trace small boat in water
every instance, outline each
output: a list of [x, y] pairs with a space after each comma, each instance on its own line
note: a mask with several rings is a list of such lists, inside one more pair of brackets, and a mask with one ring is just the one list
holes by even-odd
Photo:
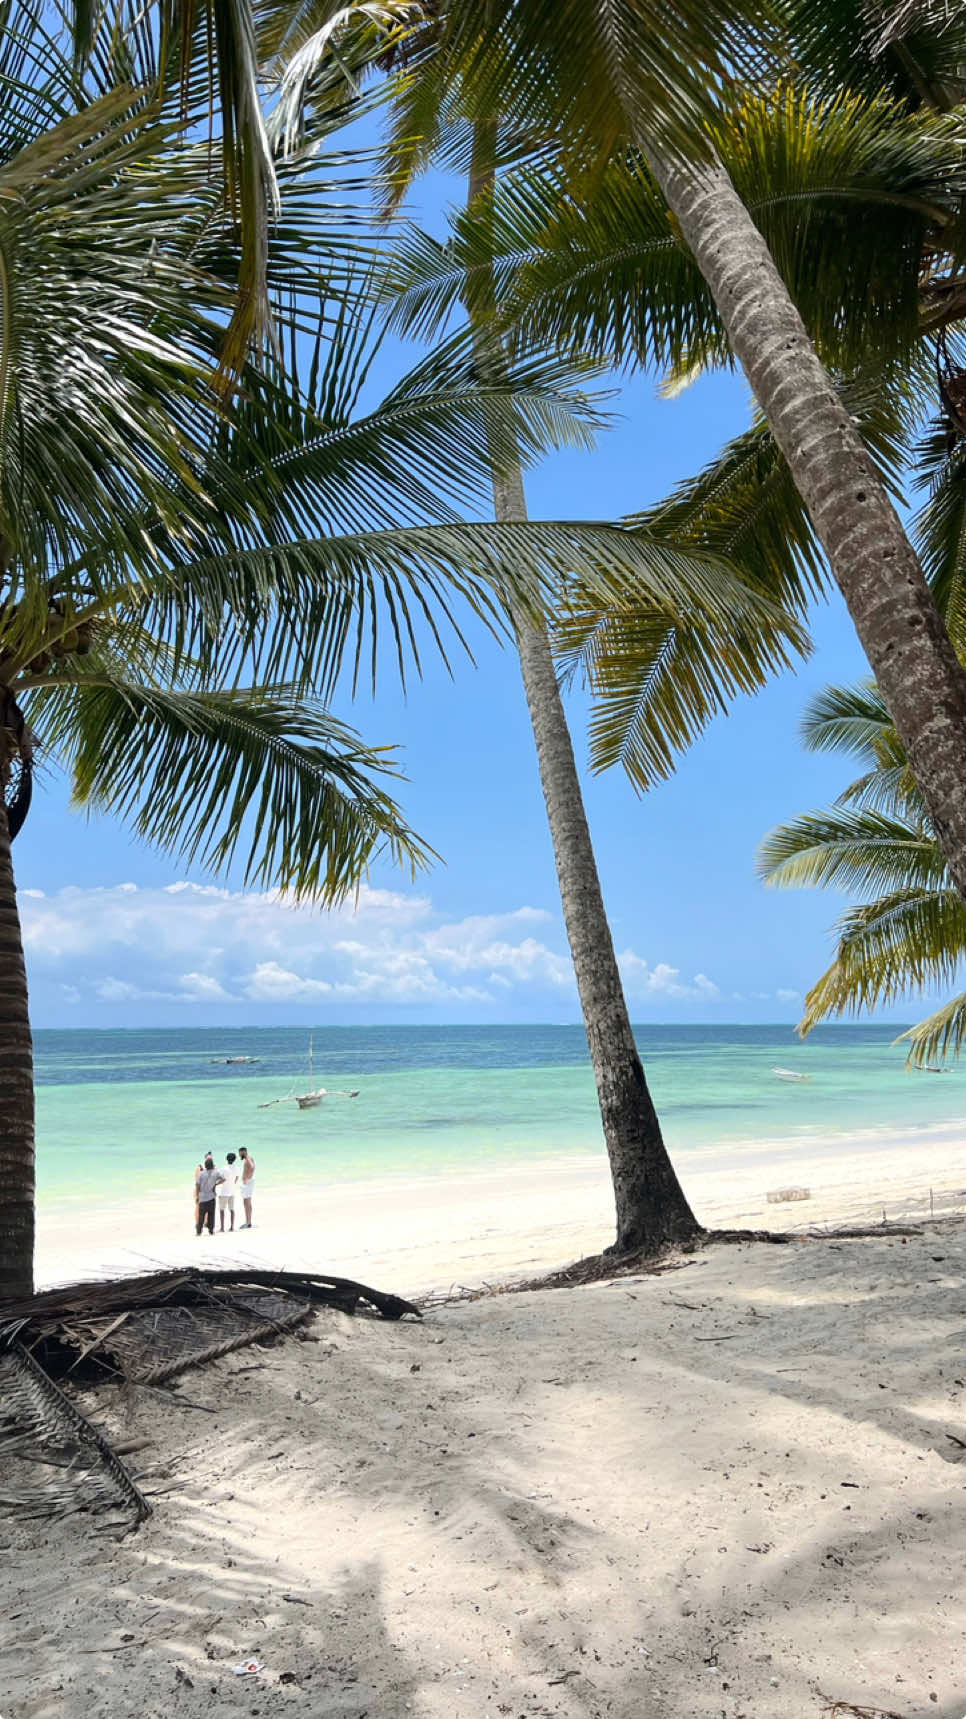
[[260, 1059], [244, 1055], [221, 1058], [209, 1059], [213, 1065], [223, 1066], [250, 1065], [258, 1063]]
[[772, 1069], [774, 1076], [782, 1080], [794, 1082], [806, 1082], [811, 1080], [812, 1076], [806, 1073], [802, 1073], [778, 1067]]
[[309, 1090], [302, 1093], [291, 1093], [281, 1098], [260, 1104], [258, 1108], [267, 1108], [288, 1102], [295, 1102], [300, 1110], [308, 1110], [318, 1107], [326, 1097], [339, 1096], [354, 1098], [359, 1095], [358, 1089], [354, 1090], [315, 1088], [311, 1084], [314, 1078], [313, 1041], [310, 1037], [308, 1066]]

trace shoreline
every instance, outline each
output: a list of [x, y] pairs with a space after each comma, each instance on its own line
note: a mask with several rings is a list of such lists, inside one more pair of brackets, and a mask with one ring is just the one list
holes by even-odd
[[[196, 1238], [190, 1200], [182, 1193], [160, 1193], [99, 1202], [87, 1196], [48, 1198], [38, 1204], [37, 1287], [199, 1262], [336, 1272], [408, 1295], [537, 1274], [599, 1250], [612, 1240], [613, 1200], [605, 1154], [573, 1154], [461, 1171], [324, 1182], [318, 1174], [273, 1182], [269, 1152], [262, 1154], [252, 1231]], [[966, 1207], [966, 1123], [945, 1123], [893, 1132], [865, 1130], [823, 1137], [790, 1137], [679, 1152], [674, 1163], [697, 1216], [706, 1227], [795, 1230], [839, 1224], [911, 1219], [943, 1214]], [[772, 1205], [766, 1194], [784, 1186], [808, 1186], [810, 1199]]]

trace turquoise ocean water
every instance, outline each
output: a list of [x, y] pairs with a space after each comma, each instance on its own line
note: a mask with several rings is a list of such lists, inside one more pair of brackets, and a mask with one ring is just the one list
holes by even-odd
[[[259, 1110], [260, 1103], [306, 1087], [309, 1033], [305, 1028], [36, 1032], [39, 1196], [44, 1204], [122, 1198], [189, 1179], [204, 1148], [222, 1153], [245, 1144], [292, 1187], [318, 1180], [385, 1180], [469, 1167], [478, 1170], [602, 1150], [593, 1080], [580, 1027], [389, 1027], [317, 1029], [314, 1034], [316, 1085], [360, 1089], [356, 1100], [334, 1098], [303, 1114], [293, 1103]], [[907, 1073], [896, 1027], [860, 1026], [820, 1029], [802, 1045], [789, 1027], [665, 1027], [638, 1028], [638, 1040], [670, 1148], [681, 1155], [698, 1148], [745, 1149], [799, 1136], [805, 1141], [872, 1131], [883, 1135], [966, 1120], [966, 1067], [940, 1076]], [[784, 1083], [771, 1072], [776, 1065], [812, 1075], [808, 1083]], [[251, 1068], [231, 1068], [212, 1060], [236, 1054], [259, 1058]]]

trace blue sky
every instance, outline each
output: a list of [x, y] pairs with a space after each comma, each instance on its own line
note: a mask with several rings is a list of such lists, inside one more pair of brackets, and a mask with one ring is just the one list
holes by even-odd
[[[110, 819], [90, 821], [69, 811], [65, 783], [47, 774], [14, 855], [23, 902], [34, 1019], [39, 1026], [389, 1021], [570, 1021], [578, 1018], [535, 762], [515, 656], [479, 635], [476, 666], [457, 657], [452, 680], [435, 660], [405, 694], [389, 680], [350, 712], [368, 740], [398, 744], [410, 781], [402, 791], [407, 814], [444, 862], [415, 883], [380, 865], [357, 905], [327, 915], [243, 891], [240, 879], [187, 875], [171, 860], [145, 849]], [[836, 897], [766, 891], [753, 875], [756, 844], [773, 822], [825, 800], [843, 784], [844, 761], [804, 755], [796, 731], [804, 701], [821, 684], [861, 673], [865, 664], [838, 599], [815, 609], [815, 657], [754, 700], [742, 700], [686, 755], [675, 778], [641, 799], [618, 772], [585, 779], [588, 811], [633, 1015], [641, 1021], [795, 1021], [802, 994], [826, 960]], [[533, 516], [611, 518], [652, 502], [747, 422], [748, 396], [740, 378], [705, 379], [671, 402], [657, 399], [651, 382], [637, 377], [621, 390], [619, 421], [593, 454], [555, 456], [530, 478]], [[586, 702], [570, 699], [578, 757], [586, 760]]]

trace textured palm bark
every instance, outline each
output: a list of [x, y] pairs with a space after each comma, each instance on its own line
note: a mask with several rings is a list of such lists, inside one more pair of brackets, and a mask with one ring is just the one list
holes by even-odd
[[[520, 614], [513, 621], [550, 830], [565, 923], [594, 1073], [615, 1198], [616, 1238], [609, 1252], [654, 1251], [702, 1233], [669, 1158], [633, 1034], [607, 917], [570, 734], [546, 629]], [[492, 477], [496, 521], [510, 523], [528, 518], [521, 464], [504, 458]], [[469, 201], [473, 203], [494, 184], [496, 125], [477, 121], [474, 130], [474, 158], [469, 184]]]
[[[518, 616], [514, 622], [524, 686], [535, 742], [565, 922], [595, 1079], [615, 1198], [616, 1230], [613, 1251], [652, 1250], [693, 1237], [701, 1232], [671, 1163], [635, 1042], [607, 916], [570, 735], [546, 630]], [[526, 517], [522, 481], [504, 478], [494, 484], [495, 517], [503, 522]]]
[[762, 237], [719, 162], [695, 165], [664, 157], [652, 146], [645, 146], [651, 166], [715, 299], [732, 345], [800, 491], [924, 795], [959, 895], [966, 901], [966, 681], [914, 551], [858, 433], [818, 357]]
[[0, 802], [0, 1302], [29, 1295], [33, 1288], [35, 1166], [33, 1060], [24, 954], [6, 813]]

